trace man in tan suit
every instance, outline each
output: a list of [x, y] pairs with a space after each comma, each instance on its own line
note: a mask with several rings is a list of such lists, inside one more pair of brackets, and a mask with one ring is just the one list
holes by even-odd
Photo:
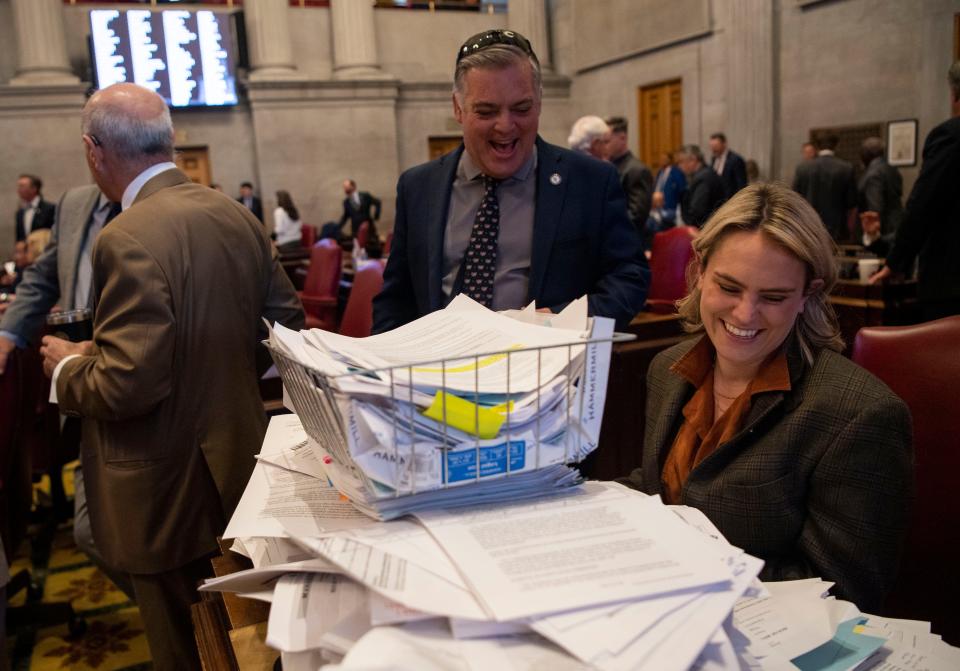
[[168, 109], [157, 94], [132, 84], [117, 84], [95, 94], [84, 107], [82, 125], [87, 160], [95, 180], [109, 200], [121, 202], [124, 211], [98, 236], [93, 259], [95, 313], [93, 342], [79, 345], [44, 337], [43, 353], [62, 412], [83, 417], [82, 456], [93, 536], [109, 566], [130, 573], [155, 665], [159, 669], [200, 668], [189, 615], [198, 579], [209, 574], [209, 559], [250, 475], [267, 424], [257, 386], [256, 351], [262, 316], [298, 329], [304, 323], [299, 301], [260, 222], [241, 204], [214, 190], [193, 183], [173, 165], [173, 130]]

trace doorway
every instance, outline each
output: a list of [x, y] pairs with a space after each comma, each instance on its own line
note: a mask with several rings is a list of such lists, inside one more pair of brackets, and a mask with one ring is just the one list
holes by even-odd
[[462, 141], [462, 136], [450, 136], [442, 137], [432, 136], [428, 138], [429, 156], [429, 160], [433, 160], [453, 151], [459, 147]]
[[682, 105], [682, 81], [678, 79], [640, 87], [638, 91], [639, 123], [638, 141], [639, 145], [638, 157], [655, 172], [661, 166], [663, 153], [676, 150], [683, 142]]
[[207, 186], [211, 186], [211, 169], [209, 157], [209, 151], [207, 146], [191, 146], [187, 147], [177, 147], [175, 154], [175, 162], [178, 168], [194, 182]]

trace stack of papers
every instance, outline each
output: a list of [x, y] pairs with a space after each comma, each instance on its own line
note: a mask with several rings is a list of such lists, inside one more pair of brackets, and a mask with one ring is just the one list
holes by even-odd
[[831, 584], [816, 579], [779, 583], [759, 583], [762, 562], [730, 544], [700, 511], [671, 505], [614, 483], [591, 482], [527, 500], [425, 510], [401, 519], [381, 523], [358, 511], [330, 482], [296, 415], [272, 418], [255, 471], [225, 534], [255, 568], [211, 580], [201, 589], [233, 592], [271, 603], [267, 643], [282, 651], [284, 668], [355, 670], [377, 668], [406, 669], [723, 669], [880, 670], [960, 668], [960, 652], [930, 633], [929, 624], [881, 618], [859, 612], [855, 605], [828, 597]]
[[545, 317], [526, 310], [512, 316], [492, 312], [461, 294], [448, 307], [392, 331], [367, 338], [351, 338], [320, 330], [294, 332], [277, 325], [271, 332], [270, 343], [285, 387], [310, 439], [305, 448], [313, 453], [334, 486], [367, 515], [384, 520], [439, 506], [523, 498], [578, 484], [579, 473], [566, 465], [580, 461], [596, 447], [603, 413], [614, 323], [606, 318], [587, 319], [585, 298], [571, 304], [562, 314]]

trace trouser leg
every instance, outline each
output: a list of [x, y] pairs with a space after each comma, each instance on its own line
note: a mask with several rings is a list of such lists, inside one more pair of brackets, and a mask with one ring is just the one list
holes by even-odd
[[190, 605], [200, 600], [196, 589], [200, 581], [213, 575], [209, 557], [203, 557], [177, 569], [163, 573], [146, 575], [132, 574], [131, 578], [155, 668], [159, 671], [184, 671], [201, 668], [192, 625]]
[[134, 590], [128, 573], [113, 570], [106, 564], [94, 542], [91, 530], [89, 512], [86, 501], [85, 488], [82, 470], [82, 466], [78, 465], [74, 472], [74, 525], [73, 530], [74, 540], [78, 548], [87, 555], [95, 566], [132, 600], [135, 600]]

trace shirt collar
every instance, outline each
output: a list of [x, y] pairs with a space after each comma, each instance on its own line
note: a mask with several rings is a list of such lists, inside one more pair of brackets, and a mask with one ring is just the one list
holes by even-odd
[[818, 156], [831, 156], [835, 155], [834, 151], [827, 149], [823, 149], [818, 152]]
[[[468, 151], [463, 150], [458, 167], [458, 176], [466, 181], [472, 181], [482, 174], [480, 167], [474, 162]], [[525, 181], [533, 171], [537, 163], [537, 148], [535, 144], [531, 155], [520, 167], [516, 172], [504, 181], [510, 180]]]
[[176, 169], [176, 165], [172, 162], [163, 162], [150, 166], [139, 174], [126, 188], [122, 196], [121, 204], [123, 212], [131, 207], [145, 184], [152, 178], [161, 173], [171, 169]]
[[[679, 375], [697, 388], [701, 386], [709, 373], [714, 369], [715, 349], [708, 337], [704, 335], [690, 350], [671, 366], [671, 371]], [[770, 356], [761, 366], [756, 376], [750, 384], [750, 395], [771, 391], [788, 391], [792, 388], [785, 347], [781, 346], [776, 353]]]

